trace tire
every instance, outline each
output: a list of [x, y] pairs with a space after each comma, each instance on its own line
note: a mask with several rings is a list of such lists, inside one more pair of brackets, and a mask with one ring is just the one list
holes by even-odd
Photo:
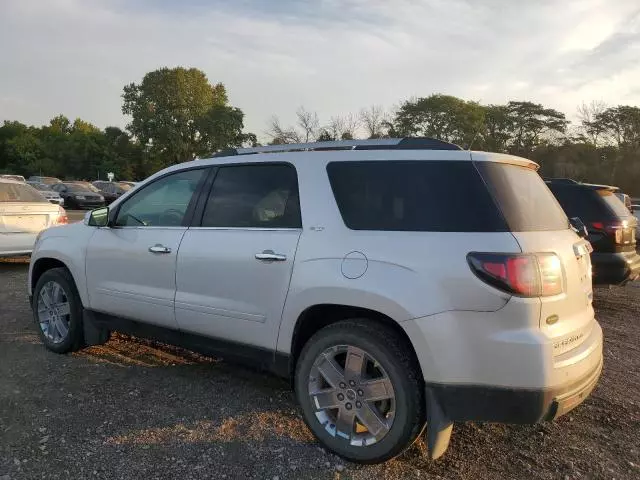
[[[391, 329], [374, 321], [363, 319], [353, 319], [332, 324], [320, 330], [305, 344], [297, 363], [294, 382], [296, 395], [302, 409], [305, 422], [320, 442], [334, 453], [350, 461], [361, 463], [377, 463], [386, 461], [400, 454], [414, 442], [424, 429], [426, 420], [424, 389], [424, 383], [417, 361], [411, 353], [411, 346]], [[388, 394], [390, 382], [394, 398], [375, 402], [371, 381], [384, 386], [381, 390], [375, 390], [381, 398]], [[339, 375], [333, 378], [334, 387], [328, 379], [334, 374], [324, 375], [328, 371], [340, 373], [340, 368], [332, 370], [333, 366], [341, 367], [345, 380], [355, 379], [352, 384], [343, 383]], [[376, 412], [384, 427], [378, 422], [364, 422], [362, 418], [371, 419], [371, 411]], [[353, 370], [346, 367], [346, 358], [354, 359]], [[326, 399], [326, 405], [340, 404], [339, 408], [320, 408]], [[351, 432], [345, 435], [347, 428], [339, 429], [340, 423], [344, 426], [351, 425]], [[365, 358], [364, 367], [358, 367], [360, 358]], [[360, 378], [348, 372], [364, 372]], [[364, 401], [368, 396], [372, 401]]]
[[[83, 317], [83, 307], [73, 278], [65, 268], [54, 268], [43, 273], [39, 279], [34, 290], [32, 305], [33, 316], [40, 337], [47, 349], [59, 353], [66, 353], [81, 349], [84, 345], [82, 315]], [[48, 311], [45, 307], [47, 302], [42, 297], [42, 293], [45, 288], [49, 299], [53, 299], [56, 305]], [[39, 314], [39, 310], [46, 310], [45, 315]], [[44, 319], [48, 319], [46, 326], [42, 323]], [[67, 326], [65, 333], [61, 323]], [[64, 304], [68, 305], [68, 314], [66, 314], [67, 309]], [[50, 313], [57, 308], [57, 313]]]

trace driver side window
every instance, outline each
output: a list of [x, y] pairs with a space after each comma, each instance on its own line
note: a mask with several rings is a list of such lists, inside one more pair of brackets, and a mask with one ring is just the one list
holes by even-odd
[[176, 173], [168, 175], [148, 185], [122, 204], [118, 212], [115, 224], [119, 226], [151, 226], [170, 227], [181, 226], [188, 207], [199, 183], [207, 169], [196, 169]]

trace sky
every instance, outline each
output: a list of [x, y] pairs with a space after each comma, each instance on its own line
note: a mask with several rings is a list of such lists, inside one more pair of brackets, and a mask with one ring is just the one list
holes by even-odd
[[129, 119], [121, 113], [123, 85], [140, 82], [146, 72], [165, 66], [197, 67], [205, 72], [212, 83], [223, 82], [231, 104], [244, 110], [246, 129], [264, 139], [269, 119], [276, 114], [285, 126], [293, 123], [297, 107], [317, 112], [323, 124], [333, 115], [355, 113], [365, 106], [380, 105], [389, 111], [410, 97], [444, 93], [483, 103], [504, 103], [510, 100], [530, 100], [564, 111], [571, 119], [582, 102], [602, 101], [610, 105], [626, 104], [640, 105], [640, 5], [636, 0], [245, 0], [0, 0], [0, 120], [15, 120], [39, 126], [60, 113], [72, 118], [79, 117], [102, 128], [108, 125], [125, 126]]

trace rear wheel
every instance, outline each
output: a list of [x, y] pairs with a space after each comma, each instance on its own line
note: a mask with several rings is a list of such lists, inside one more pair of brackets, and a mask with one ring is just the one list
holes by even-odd
[[305, 345], [297, 365], [295, 382], [296, 392], [306, 423], [319, 440], [332, 451], [349, 460], [364, 463], [382, 462], [396, 456], [413, 443], [424, 428], [425, 417], [424, 389], [418, 366], [410, 353], [411, 347], [389, 328], [367, 320], [350, 320], [330, 325], [316, 333]]
[[39, 279], [34, 290], [32, 309], [40, 337], [47, 348], [58, 353], [64, 353], [77, 350], [83, 347], [82, 305], [73, 279], [67, 270], [63, 268], [54, 268], [43, 273]]

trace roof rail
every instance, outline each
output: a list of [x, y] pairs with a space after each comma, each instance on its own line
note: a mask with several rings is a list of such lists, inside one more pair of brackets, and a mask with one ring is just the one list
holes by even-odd
[[417, 137], [413, 138], [391, 138], [360, 140], [347, 140], [303, 143], [297, 144], [288, 144], [270, 145], [247, 148], [228, 149], [215, 154], [214, 157], [263, 153], [302, 151], [354, 150], [378, 150], [411, 149], [420, 150], [424, 149], [437, 150], [463, 150], [457, 145], [439, 140], [425, 137]]

